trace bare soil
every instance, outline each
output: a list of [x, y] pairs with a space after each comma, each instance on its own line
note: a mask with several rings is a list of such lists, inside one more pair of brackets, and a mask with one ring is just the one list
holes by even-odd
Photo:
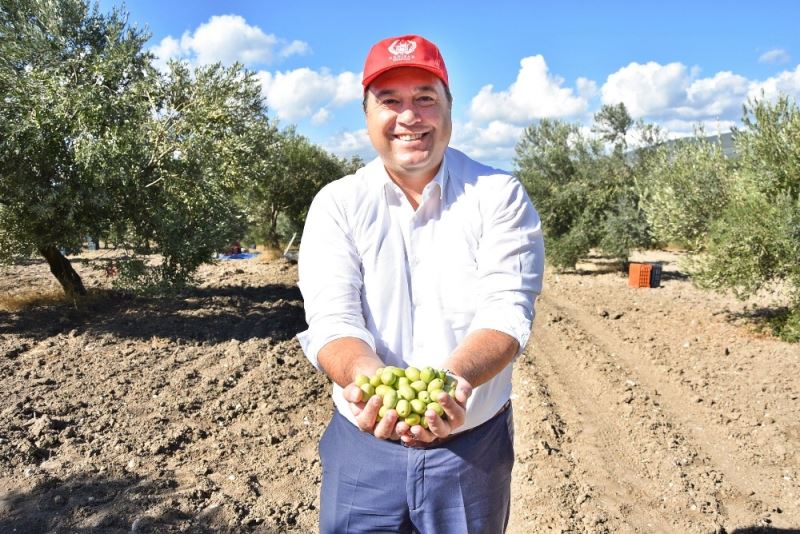
[[[0, 533], [245, 532], [316, 532], [320, 473], [316, 444], [332, 411], [328, 381], [309, 365], [293, 335], [305, 328], [295, 266], [282, 259], [226, 261], [200, 270], [201, 285], [173, 298], [133, 297], [111, 291], [109, 277], [99, 268], [104, 251], [71, 258], [93, 296], [81, 304], [43, 302], [18, 311], [0, 311]], [[638, 533], [800, 532], [800, 348], [754, 331], [753, 319], [769, 301], [769, 295], [746, 303], [696, 289], [680, 271], [672, 254], [647, 255], [665, 263], [660, 289], [629, 289], [625, 276], [586, 265], [573, 274], [548, 273], [537, 311], [532, 342], [515, 367], [514, 404], [516, 427], [511, 532]], [[44, 263], [34, 262], [0, 269], [0, 294], [5, 300], [25, 290], [44, 294], [59, 289]]]

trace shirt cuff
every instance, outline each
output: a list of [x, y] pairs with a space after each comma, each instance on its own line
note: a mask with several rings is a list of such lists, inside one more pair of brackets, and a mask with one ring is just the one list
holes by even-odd
[[298, 333], [297, 337], [306, 356], [316, 369], [321, 370], [318, 360], [319, 351], [328, 343], [337, 339], [349, 337], [360, 339], [369, 345], [374, 352], [376, 345], [373, 337], [369, 332], [355, 326], [347, 324], [339, 324], [321, 329], [311, 329]]
[[482, 309], [475, 316], [470, 324], [468, 334], [480, 329], [489, 329], [498, 331], [506, 334], [516, 339], [519, 345], [517, 353], [514, 357], [514, 359], [518, 358], [525, 349], [530, 336], [532, 324], [532, 319], [525, 318], [524, 314], [515, 311], [492, 309]]

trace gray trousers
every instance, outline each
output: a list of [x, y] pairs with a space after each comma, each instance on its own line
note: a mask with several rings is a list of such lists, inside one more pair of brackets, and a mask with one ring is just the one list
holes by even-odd
[[428, 449], [406, 448], [397, 442], [380, 440], [360, 430], [336, 411], [320, 442], [319, 449], [323, 472], [321, 494], [320, 533], [378, 533], [463, 534], [468, 533], [499, 534], [505, 531], [509, 519], [511, 474], [514, 460], [513, 447], [513, 416], [510, 408], [475, 429], [436, 448]]

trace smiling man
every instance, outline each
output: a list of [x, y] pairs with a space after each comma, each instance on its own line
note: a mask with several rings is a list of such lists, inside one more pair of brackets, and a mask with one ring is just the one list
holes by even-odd
[[[309, 328], [298, 336], [307, 358], [333, 380], [334, 415], [320, 442], [322, 469], [320, 532], [497, 533], [505, 531], [509, 516], [511, 471], [513, 466], [513, 424], [510, 397], [513, 362], [525, 348], [533, 321], [535, 297], [541, 292], [544, 255], [540, 221], [523, 187], [514, 176], [478, 163], [448, 145], [452, 131], [450, 90], [446, 66], [437, 46], [420, 36], [408, 35], [379, 41], [369, 52], [363, 73], [364, 107], [369, 138], [380, 156], [355, 173], [327, 185], [311, 204], [300, 248], [300, 280]], [[426, 425], [409, 426], [391, 409], [376, 423], [381, 400], [377, 395], [365, 403], [354, 381], [358, 374], [370, 375], [385, 365], [445, 368], [457, 379], [456, 396], [443, 398], [444, 419], [431, 409], [424, 414]]]

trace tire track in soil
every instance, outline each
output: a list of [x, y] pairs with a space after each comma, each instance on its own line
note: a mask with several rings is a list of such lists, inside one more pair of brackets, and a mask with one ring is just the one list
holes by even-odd
[[[546, 418], [526, 417], [533, 425], [544, 419], [560, 418], [566, 433], [557, 441], [558, 455], [568, 458], [562, 471], [563, 479], [573, 479], [572, 485], [584, 488], [575, 505], [569, 506], [568, 491], [562, 494], [539, 518], [547, 524], [559, 522], [551, 516], [562, 516], [561, 529], [567, 531], [603, 532], [605, 527], [614, 532], [712, 532], [735, 525], [755, 524], [769, 510], [759, 498], [759, 490], [773, 503], [775, 498], [763, 484], [752, 495], [749, 484], [742, 489], [741, 482], [756, 480], [761, 472], [735, 461], [736, 447], [715, 442], [712, 447], [696, 432], [707, 432], [714, 416], [697, 411], [673, 386], [666, 384], [651, 367], [631, 364], [630, 358], [618, 356], [630, 349], [585, 312], [560, 297], [558, 306], [548, 296], [540, 297], [538, 312], [540, 318], [550, 317], [547, 325], [537, 325], [534, 344], [526, 361], [518, 365], [517, 392], [530, 379], [550, 398], [550, 402], [542, 395], [525, 395], [531, 402], [553, 406]], [[524, 452], [515, 475], [517, 479], [526, 477], [527, 466]], [[532, 472], [533, 478], [549, 478], [552, 472]], [[725, 436], [724, 430], [710, 426], [714, 434]], [[597, 509], [584, 514], [590, 500]], [[729, 476], [732, 463], [739, 467]], [[657, 389], [650, 383], [658, 377]], [[527, 520], [537, 515], [526, 513]]]
[[[576, 463], [575, 476], [586, 481], [592, 489], [591, 498], [608, 516], [608, 527], [611, 532], [690, 532], [700, 523], [700, 532], [716, 531], [715, 525], [702, 516], [686, 519], [682, 509], [703, 508], [704, 513], [716, 515], [718, 504], [713, 494], [713, 480], [695, 480], [701, 477], [681, 465], [688, 458], [696, 458], [694, 451], [684, 450], [679, 455], [663, 450], [668, 439], [676, 447], [684, 441], [679, 435], [669, 435], [670, 423], [647, 417], [644, 421], [635, 419], [633, 400], [633, 380], [607, 375], [591, 361], [604, 361], [603, 355], [585, 335], [563, 318], [540, 334], [541, 346], [536, 348], [536, 360], [553, 392], [553, 397], [568, 424], [568, 441], [564, 450]], [[703, 497], [700, 506], [691, 500], [693, 496]], [[574, 351], [569, 348], [575, 342], [584, 346]]]
[[551, 397], [547, 384], [529, 350], [518, 362], [514, 378], [514, 403], [516, 460], [512, 480], [512, 506], [508, 532], [512, 534], [524, 534], [549, 531], [568, 532], [580, 527], [579, 531], [602, 533], [609, 532], [606, 523], [609, 517], [591, 501], [592, 487], [575, 477], [575, 461], [565, 451], [569, 446], [570, 437], [566, 435], [567, 427]]
[[625, 342], [609, 332], [590, 314], [567, 299], [561, 298], [558, 305], [547, 299], [549, 305], [562, 314], [568, 314], [575, 322], [603, 352], [609, 354], [612, 365], [618, 368], [626, 368], [638, 377], [637, 381], [642, 387], [658, 392], [662, 408], [693, 444], [710, 458], [714, 467], [722, 473], [733, 491], [741, 495], [747, 495], [748, 509], [758, 509], [757, 503], [765, 513], [776, 507], [784, 509], [796, 507], [796, 499], [791, 496], [800, 494], [800, 486], [796, 481], [790, 485], [780, 484], [784, 482], [781, 466], [764, 462], [753, 465], [750, 456], [742, 448], [742, 444], [729, 437], [729, 430], [720, 422], [720, 414], [713, 408], [693, 401], [694, 393], [677, 384], [651, 363], [649, 355], [639, 350], [634, 344]]

